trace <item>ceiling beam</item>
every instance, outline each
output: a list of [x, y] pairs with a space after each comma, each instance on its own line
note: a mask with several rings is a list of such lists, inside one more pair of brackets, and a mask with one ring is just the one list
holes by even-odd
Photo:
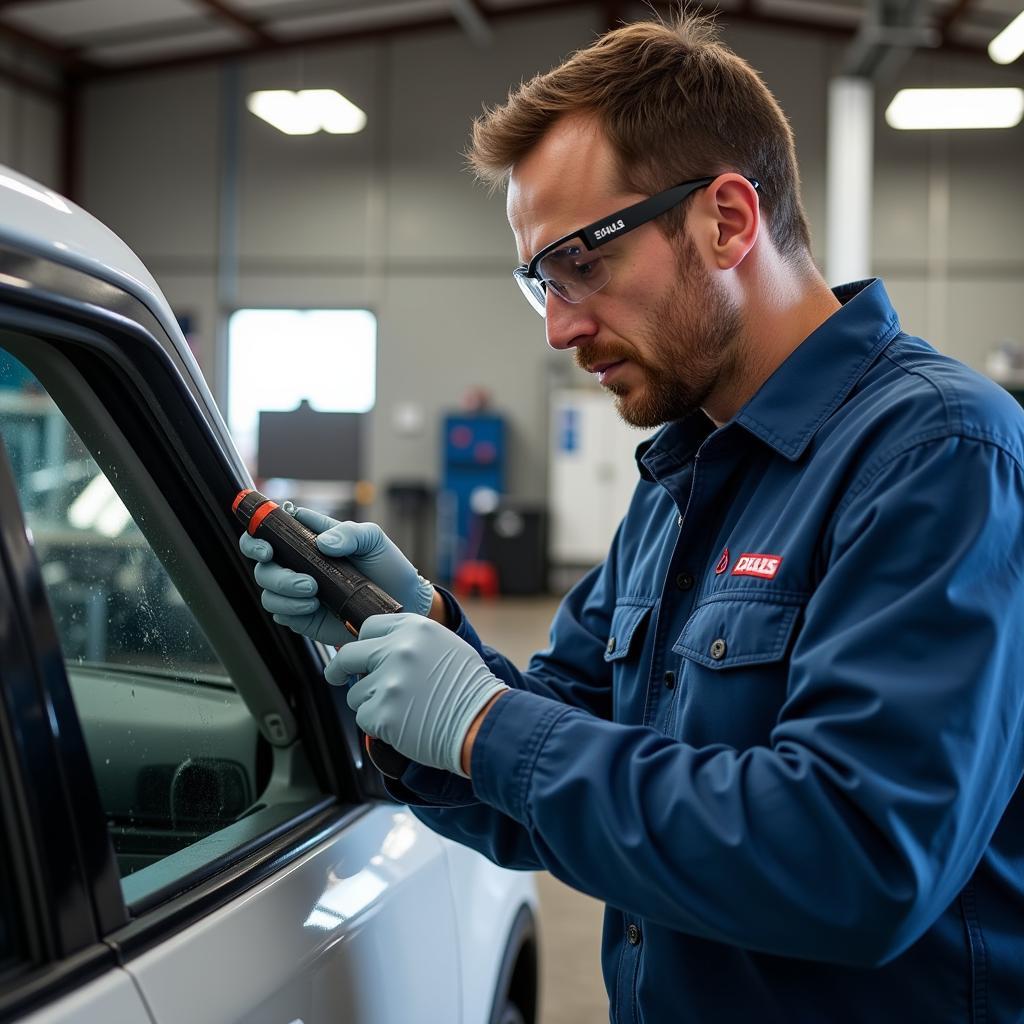
[[952, 0], [949, 7], [942, 16], [938, 19], [937, 28], [943, 41], [947, 39], [951, 30], [955, 24], [968, 10], [975, 0]]
[[189, 54], [146, 61], [141, 63], [98, 67], [89, 77], [95, 79], [109, 79], [154, 70], [182, 69], [275, 52], [298, 49], [313, 49], [341, 43], [374, 41], [403, 34], [458, 27], [453, 15], [433, 15], [417, 20], [412, 20], [392, 25], [322, 33], [307, 39], [276, 40], [272, 43], [257, 43], [241, 48], [233, 48], [199, 54]]
[[454, 18], [470, 39], [479, 46], [488, 46], [492, 44], [494, 39], [493, 30], [488, 19], [489, 13], [483, 6], [480, 0], [448, 0]]
[[220, 20], [240, 29], [260, 44], [271, 46], [276, 46], [278, 42], [274, 37], [267, 33], [259, 22], [240, 13], [222, 0], [198, 0], [202, 5], [214, 13]]
[[925, 22], [927, 0], [869, 0], [857, 33], [843, 57], [841, 74], [867, 79], [880, 79], [892, 75], [909, 57], [914, 50], [921, 48], [934, 48], [940, 45], [942, 40], [938, 30]]
[[18, 46], [28, 48], [49, 62], [57, 64], [63, 69], [71, 71], [90, 70], [88, 63], [81, 60], [72, 49], [56, 45], [41, 37], [4, 22], [0, 22], [0, 39], [6, 39]]
[[0, 80], [26, 91], [33, 93], [41, 98], [56, 102], [63, 102], [64, 92], [62, 86], [45, 82], [17, 70], [0, 66]]
[[[459, 25], [454, 14], [431, 15], [394, 24], [321, 33], [313, 37], [283, 40], [269, 37], [242, 48], [226, 48], [218, 51], [184, 55], [128, 64], [105, 67], [93, 64], [84, 73], [90, 78], [111, 78], [148, 71], [190, 67], [237, 59], [269, 52], [301, 48], [308, 49], [340, 44], [381, 40], [403, 35], [451, 29]], [[718, 9], [716, 0], [699, 0], [699, 6], [709, 12], [717, 12], [717, 20], [724, 25], [750, 25], [791, 31], [848, 41], [854, 38], [859, 25], [845, 26], [831, 22], [816, 23], [796, 17], [769, 13], [755, 6], [726, 11]], [[590, 8], [600, 15], [605, 9], [606, 0], [561, 0], [557, 4], [546, 0], [530, 0], [524, 4], [510, 8], [486, 8], [486, 16], [491, 24], [531, 15], [558, 15], [569, 9]], [[946, 51], [988, 59], [985, 47], [947, 39], [940, 46]], [[648, 0], [648, 7], [670, 16], [679, 4]]]
[[78, 55], [90, 50], [139, 43], [149, 43], [158, 37], [165, 40], [171, 37], [190, 34], [210, 29], [214, 22], [214, 16], [203, 13], [197, 16], [152, 22], [119, 28], [96, 30], [76, 35], [73, 46], [69, 46], [67, 52]]

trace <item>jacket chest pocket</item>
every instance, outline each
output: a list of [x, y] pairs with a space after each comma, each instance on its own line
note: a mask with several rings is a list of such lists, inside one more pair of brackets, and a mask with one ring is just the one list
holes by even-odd
[[699, 746], [722, 742], [738, 749], [767, 744], [787, 693], [789, 653], [807, 596], [787, 591], [766, 596], [717, 596], [698, 606], [688, 619], [672, 650], [681, 657], [681, 703], [673, 717], [671, 732], [683, 741]]
[[655, 601], [635, 599], [618, 603], [613, 611], [609, 635], [603, 659], [613, 668], [613, 717], [616, 722], [642, 722], [645, 695], [644, 680], [647, 676], [644, 666], [650, 655], [645, 656], [644, 639]]

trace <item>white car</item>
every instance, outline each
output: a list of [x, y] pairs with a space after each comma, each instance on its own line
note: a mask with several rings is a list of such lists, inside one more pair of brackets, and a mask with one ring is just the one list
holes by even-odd
[[250, 480], [168, 305], [143, 265], [111, 231], [54, 192], [0, 166], [0, 815], [0, 1020], [113, 1024], [516, 1024], [537, 1019], [536, 893], [531, 875], [508, 872], [435, 835], [385, 795], [377, 771], [362, 758], [358, 733], [341, 692], [324, 684], [325, 650], [271, 622], [239, 546], [231, 500]]

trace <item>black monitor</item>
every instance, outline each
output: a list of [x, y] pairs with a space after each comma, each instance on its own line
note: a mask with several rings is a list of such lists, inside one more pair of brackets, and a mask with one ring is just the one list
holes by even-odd
[[295, 411], [263, 411], [259, 413], [256, 475], [262, 478], [275, 477], [304, 480], [356, 481], [362, 479], [361, 456], [364, 414], [347, 412], [317, 412], [304, 399]]

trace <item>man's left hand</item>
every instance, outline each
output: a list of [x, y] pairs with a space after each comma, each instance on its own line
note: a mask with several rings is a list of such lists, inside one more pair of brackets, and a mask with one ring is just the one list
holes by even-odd
[[356, 722], [365, 733], [378, 738], [416, 762], [463, 775], [461, 758], [464, 741], [479, 712], [507, 686], [496, 678], [471, 645], [437, 622], [416, 614], [373, 615], [364, 622], [358, 640], [346, 643], [324, 671], [329, 683], [343, 685], [354, 675], [363, 676], [348, 689], [347, 702], [356, 713]]

